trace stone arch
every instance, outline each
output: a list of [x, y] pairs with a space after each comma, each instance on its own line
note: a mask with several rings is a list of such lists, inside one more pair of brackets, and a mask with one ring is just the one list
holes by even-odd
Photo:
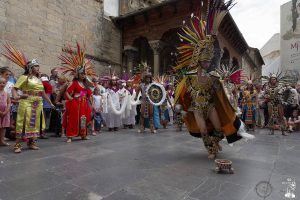
[[181, 29], [179, 28], [172, 28], [163, 33], [163, 34], [160, 40], [162, 41], [163, 45], [162, 49], [160, 53], [160, 58], [161, 56], [160, 62], [159, 74], [171, 73], [169, 72], [171, 71], [173, 66], [175, 66], [177, 59], [178, 54], [177, 51], [177, 47], [180, 43], [180, 38], [179, 40], [178, 31]]
[[180, 44], [180, 40], [178, 34], [178, 33], [180, 30], [180, 28], [176, 27], [178, 28], [172, 28], [168, 30], [163, 33], [161, 38], [160, 40], [165, 43], [169, 45], [178, 46], [176, 45]]
[[150, 46], [147, 38], [145, 37], [138, 37], [140, 38], [136, 38], [133, 42], [133, 45], [131, 45], [137, 49], [137, 53], [136, 54], [134, 66], [136, 66], [141, 63], [144, 62], [145, 62], [152, 67], [152, 73], [153, 71], [153, 51]]
[[221, 60], [220, 64], [221, 62], [221, 64], [229, 66], [230, 60], [230, 54], [227, 48], [225, 46], [223, 49], [223, 54]]

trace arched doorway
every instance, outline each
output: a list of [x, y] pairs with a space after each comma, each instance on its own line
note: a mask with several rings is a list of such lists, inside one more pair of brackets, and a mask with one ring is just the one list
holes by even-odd
[[172, 70], [176, 63], [178, 54], [177, 51], [177, 47], [180, 43], [180, 38], [179, 40], [178, 31], [181, 29], [179, 28], [173, 28], [175, 29], [170, 29], [163, 34], [161, 38], [162, 43], [163, 41], [164, 46], [160, 53], [160, 58], [161, 56], [160, 62], [159, 74], [169, 74]]
[[153, 72], [153, 51], [150, 46], [148, 42], [147, 38], [143, 37], [138, 37], [140, 38], [135, 39], [133, 43], [133, 47], [137, 48], [137, 54], [135, 60], [134, 66], [139, 66], [137, 65], [143, 62], [146, 62], [152, 69], [152, 74]]
[[228, 50], [225, 46], [223, 49], [223, 54], [221, 60], [221, 62], [220, 62], [222, 65], [229, 66], [230, 60], [230, 55]]
[[160, 66], [159, 71], [160, 74], [170, 74], [170, 73], [175, 65], [176, 64], [177, 56], [178, 55], [175, 47], [170, 46], [166, 46], [161, 52]]

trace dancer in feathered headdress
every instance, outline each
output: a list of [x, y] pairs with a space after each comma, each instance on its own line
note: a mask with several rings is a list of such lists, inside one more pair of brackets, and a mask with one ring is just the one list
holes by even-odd
[[69, 74], [75, 77], [74, 78], [71, 84], [67, 89], [66, 94], [68, 101], [66, 105], [65, 119], [67, 120], [65, 129], [66, 127], [67, 142], [71, 142], [73, 137], [80, 136], [84, 140], [88, 139], [87, 136], [87, 127], [91, 121], [91, 109], [90, 105], [93, 105], [88, 101], [92, 102], [91, 96], [92, 92], [90, 88], [93, 84], [88, 80], [87, 76], [91, 76], [95, 75], [94, 70], [89, 59], [86, 58], [85, 50], [77, 42], [75, 52], [71, 47], [63, 48], [63, 53], [58, 57], [62, 62], [62, 68], [59, 69], [64, 74]]
[[[163, 88], [164, 86], [164, 90], [162, 90], [163, 94], [163, 98], [162, 99], [164, 100], [162, 104], [158, 107], [161, 109], [157, 112], [160, 112], [160, 119], [158, 119], [159, 123], [164, 127], [162, 128], [167, 128], [168, 123], [172, 120], [169, 118], [173, 117], [173, 108], [174, 101], [172, 101], [170, 100], [174, 98], [171, 95], [170, 97], [168, 92], [167, 94], [169, 79], [169, 77], [165, 75], [161, 75], [163, 76], [156, 76], [153, 78], [153, 82], [155, 82], [159, 84]], [[169, 112], [170, 109], [172, 112]], [[155, 121], [157, 120], [155, 119], [154, 119]], [[171, 115], [169, 114], [171, 113]], [[172, 121], [173, 123], [173, 120]]]
[[267, 125], [270, 129], [270, 134], [272, 135], [274, 134], [274, 130], [279, 127], [282, 133], [282, 135], [288, 135], [285, 133], [286, 127], [284, 117], [284, 106], [283, 95], [285, 91], [287, 88], [284, 87], [285, 85], [290, 83], [291, 79], [290, 79], [281, 72], [277, 72], [276, 74], [270, 74], [269, 77], [263, 76], [262, 78], [267, 80], [268, 82], [265, 91], [265, 98], [267, 103], [269, 116], [269, 120]]
[[144, 132], [145, 128], [144, 123], [145, 119], [149, 119], [151, 133], [156, 133], [156, 131], [154, 125], [153, 112], [154, 108], [149, 99], [146, 93], [146, 91], [148, 87], [152, 82], [153, 76], [152, 78], [151, 67], [145, 62], [140, 65], [141, 82], [137, 90], [134, 100], [137, 101], [137, 97], [138, 99], [140, 92], [141, 94], [141, 104], [140, 123], [140, 127], [139, 131], [140, 133]]
[[221, 148], [219, 142], [225, 135], [228, 142], [232, 143], [242, 138], [237, 132], [240, 126], [240, 120], [236, 118], [235, 111], [230, 104], [223, 89], [221, 82], [215, 76], [208, 73], [214, 54], [214, 47], [219, 26], [222, 20], [232, 5], [232, 1], [225, 2], [220, 0], [209, 0], [205, 21], [199, 16], [192, 15], [189, 25], [185, 23], [179, 35], [181, 42], [182, 42], [178, 49], [180, 55], [177, 66], [175, 68], [177, 73], [183, 74], [183, 78], [176, 88], [176, 93], [175, 102], [179, 102], [187, 113], [185, 118], [185, 122], [191, 134], [197, 137], [202, 137], [204, 144], [208, 151], [209, 155], [208, 157], [212, 159], [216, 157], [217, 153]]
[[[14, 86], [12, 91], [13, 95], [13, 99], [19, 102], [17, 118], [16, 125], [16, 143], [14, 147], [15, 153], [20, 153], [22, 147], [20, 143], [23, 138], [28, 139], [28, 144], [27, 144], [30, 149], [37, 150], [39, 149], [36, 144], [36, 140], [40, 135], [40, 131], [45, 129], [45, 122], [43, 112], [43, 104], [42, 102], [43, 98], [48, 101], [51, 106], [54, 107], [47, 95], [45, 93], [43, 85], [39, 77], [39, 64], [36, 59], [31, 60], [29, 61], [23, 53], [15, 48], [9, 44], [3, 45], [3, 50], [2, 55], [25, 70], [23, 75], [21, 75]], [[22, 95], [19, 95], [18, 90], [22, 91]]]
[[76, 46], [76, 50], [74, 51], [72, 47], [68, 46], [62, 49], [63, 53], [59, 56], [59, 58], [62, 62], [62, 67], [58, 69], [63, 75], [68, 74], [72, 76], [76, 79], [80, 78], [79, 77], [79, 74], [84, 74], [87, 76], [96, 76], [96, 74], [93, 66], [91, 62], [92, 61], [87, 58], [86, 57], [85, 50], [81, 47], [79, 43], [77, 41]]

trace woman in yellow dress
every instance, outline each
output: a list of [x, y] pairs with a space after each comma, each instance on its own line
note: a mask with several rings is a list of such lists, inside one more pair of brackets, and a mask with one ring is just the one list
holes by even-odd
[[36, 144], [36, 140], [39, 136], [40, 132], [45, 129], [45, 122], [43, 112], [43, 98], [50, 103], [53, 108], [54, 106], [51, 101], [45, 93], [43, 85], [39, 77], [39, 66], [38, 62], [34, 59], [30, 61], [27, 61], [26, 57], [19, 51], [9, 45], [4, 45], [6, 51], [3, 55], [13, 62], [17, 64], [25, 70], [24, 74], [20, 76], [15, 85], [12, 91], [13, 95], [13, 99], [19, 102], [16, 125], [16, 143], [14, 147], [15, 153], [20, 153], [22, 148], [21, 143], [20, 145], [21, 140], [26, 140], [29, 148], [33, 150], [38, 150], [39, 148]]

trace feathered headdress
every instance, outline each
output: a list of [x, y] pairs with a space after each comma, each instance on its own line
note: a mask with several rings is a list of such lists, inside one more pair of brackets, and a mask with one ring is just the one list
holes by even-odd
[[19, 66], [20, 67], [25, 70], [25, 72], [30, 74], [33, 66], [39, 66], [39, 64], [37, 60], [35, 59], [33, 59], [29, 61], [26, 56], [22, 52], [11, 45], [7, 43], [3, 45], [4, 50], [1, 54], [8, 59]]
[[241, 83], [244, 85], [249, 84], [253, 85], [251, 84], [257, 84], [260, 79], [254, 75], [252, 74], [251, 73], [248, 77], [247, 73], [246, 75], [244, 71], [242, 71], [241, 79]]
[[263, 81], [267, 81], [268, 82], [273, 78], [275, 78], [279, 84], [283, 84], [281, 85], [287, 84], [291, 84], [293, 82], [293, 78], [289, 77], [285, 72], [285, 74], [281, 71], [276, 72], [278, 73], [270, 73], [269, 76], [263, 76], [261, 77]]
[[59, 58], [62, 62], [62, 67], [58, 69], [63, 73], [61, 74], [68, 74], [76, 76], [80, 73], [84, 72], [89, 76], [96, 76], [95, 70], [94, 69], [90, 60], [86, 58], [85, 50], [81, 47], [79, 43], [77, 41], [76, 46], [76, 51], [72, 51], [74, 50], [69, 46], [62, 49], [63, 53], [59, 56]]
[[215, 70], [221, 79], [229, 78], [231, 81], [237, 84], [239, 84], [241, 81], [241, 75], [242, 69], [237, 69], [237, 67], [233, 67], [228, 65], [221, 64], [220, 67]]
[[24, 69], [25, 69], [28, 62], [28, 60], [26, 56], [22, 52], [15, 48], [11, 45], [7, 43], [3, 45], [4, 51], [5, 52], [1, 52], [1, 54], [11, 61], [19, 66]]
[[187, 71], [195, 69], [200, 61], [209, 61], [213, 58], [214, 52], [214, 45], [215, 39], [214, 35], [216, 35], [220, 24], [223, 18], [232, 6], [232, 0], [225, 3], [223, 0], [209, 0], [207, 6], [206, 21], [202, 20], [200, 11], [197, 17], [193, 13], [191, 16], [190, 23], [191, 24], [187, 25], [184, 20], [183, 25], [180, 33], [178, 33], [181, 41], [182, 42], [177, 49], [180, 55], [179, 57], [177, 67], [176, 65], [175, 70], [187, 70]]
[[149, 77], [149, 76], [152, 77], [151, 68], [147, 63], [148, 62], [142, 62], [140, 67], [140, 71], [142, 76], [142, 78]]
[[206, 28], [206, 34], [209, 35], [215, 35], [218, 31], [218, 29], [223, 19], [230, 9], [235, 5], [234, 0], [230, 0], [226, 2], [223, 1], [225, 0], [208, 0], [208, 9], [206, 17], [207, 21]]
[[109, 72], [109, 77], [108, 75], [109, 79], [109, 80], [113, 80], [118, 81], [120, 79], [116, 73], [115, 70], [113, 72], [112, 67], [111, 65], [108, 66]]
[[154, 82], [159, 83], [163, 85], [166, 85], [168, 83], [169, 79], [169, 77], [165, 75], [159, 76], [160, 75], [156, 76], [153, 78], [153, 80]]

